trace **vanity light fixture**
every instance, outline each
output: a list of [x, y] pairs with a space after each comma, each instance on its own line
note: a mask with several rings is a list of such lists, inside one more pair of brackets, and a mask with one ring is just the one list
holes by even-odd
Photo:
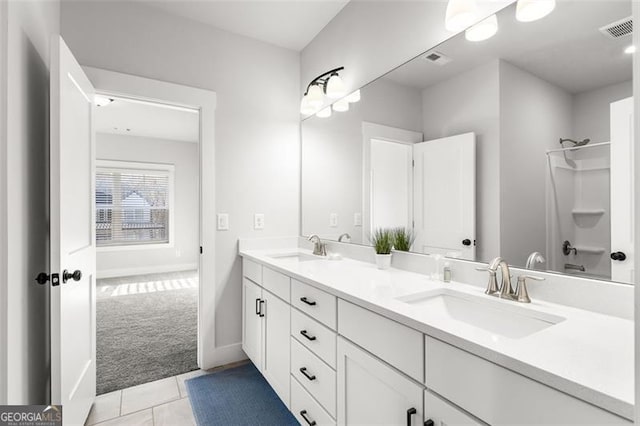
[[115, 99], [106, 96], [100, 95], [95, 95], [94, 98], [94, 104], [99, 107], [105, 106], [110, 104], [115, 101], [113, 100]]
[[494, 14], [485, 19], [469, 28], [465, 32], [465, 37], [468, 41], [477, 42], [486, 40], [492, 37], [497, 33], [498, 29], [498, 22], [496, 14]]
[[312, 114], [324, 105], [325, 101], [325, 96], [330, 99], [338, 99], [344, 96], [346, 92], [344, 84], [339, 74], [345, 67], [338, 67], [322, 74], [311, 81], [308, 85], [301, 102], [300, 113], [307, 115]]
[[316, 116], [320, 118], [327, 118], [331, 116], [332, 114], [332, 109], [329, 105], [328, 107], [324, 108], [316, 113]]
[[344, 98], [335, 102], [332, 106], [333, 110], [337, 112], [345, 112], [349, 110], [349, 104], [348, 99]]
[[355, 103], [360, 101], [361, 97], [360, 95], [360, 91], [359, 89], [349, 94], [346, 98], [347, 102], [351, 103]]
[[478, 9], [476, 0], [449, 0], [446, 11], [445, 26], [448, 31], [457, 32], [464, 30], [476, 22], [478, 18]]
[[518, 0], [516, 8], [516, 19], [521, 22], [530, 22], [535, 21], [544, 17], [553, 11], [556, 5], [556, 0]]
[[634, 54], [636, 51], [637, 50], [635, 45], [629, 45], [624, 51], [624, 53], [629, 54]]

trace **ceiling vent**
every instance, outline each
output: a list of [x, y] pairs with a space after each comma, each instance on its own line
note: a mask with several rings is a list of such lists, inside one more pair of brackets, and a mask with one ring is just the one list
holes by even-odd
[[441, 53], [436, 51], [433, 51], [426, 54], [425, 59], [430, 62], [434, 63], [441, 66], [445, 65], [452, 61], [453, 60], [449, 57]]
[[614, 22], [601, 28], [600, 27], [600, 31], [607, 36], [613, 39], [621, 38], [632, 34], [633, 30], [633, 20], [631, 15], [630, 17]]

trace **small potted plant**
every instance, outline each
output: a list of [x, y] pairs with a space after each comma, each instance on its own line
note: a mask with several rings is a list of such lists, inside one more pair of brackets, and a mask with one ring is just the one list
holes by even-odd
[[374, 247], [376, 254], [376, 263], [379, 269], [389, 269], [391, 262], [391, 251], [393, 244], [393, 238], [392, 233], [389, 229], [377, 228], [371, 236], [371, 241]]
[[393, 230], [393, 245], [395, 250], [399, 251], [403, 251], [407, 252], [410, 251], [413, 244], [415, 240], [415, 235], [412, 230], [408, 229], [404, 227], [398, 227]]

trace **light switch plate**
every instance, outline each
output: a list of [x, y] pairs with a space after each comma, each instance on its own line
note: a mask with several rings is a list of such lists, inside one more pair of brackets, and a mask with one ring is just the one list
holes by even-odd
[[330, 227], [338, 227], [338, 214], [336, 213], [330, 213], [329, 224]]
[[217, 216], [217, 230], [221, 231], [225, 230], [229, 230], [229, 215], [226, 213], [218, 213]]
[[354, 213], [354, 226], [362, 226], [362, 214], [358, 212], [359, 213]]
[[256, 230], [260, 230], [264, 229], [265, 222], [265, 218], [264, 214], [259, 213], [255, 213], [257, 214], [254, 214], [254, 229]]

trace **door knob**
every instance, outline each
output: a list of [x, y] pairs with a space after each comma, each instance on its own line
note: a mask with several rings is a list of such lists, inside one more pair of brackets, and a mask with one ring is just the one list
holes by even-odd
[[72, 273], [65, 269], [63, 272], [62, 281], [64, 283], [65, 283], [69, 280], [80, 281], [82, 277], [82, 273], [80, 270], [76, 270]]
[[43, 272], [42, 272], [40, 273], [39, 273], [35, 279], [35, 280], [38, 284], [43, 285], [47, 283], [49, 281], [50, 277], [47, 273]]
[[469, 239], [464, 239], [462, 242], [463, 245], [466, 246], [470, 246], [471, 244], [471, 240]]
[[626, 259], [626, 254], [623, 252], [619, 251], [617, 252], [612, 252], [610, 256], [612, 260], [621, 261], [627, 260]]

